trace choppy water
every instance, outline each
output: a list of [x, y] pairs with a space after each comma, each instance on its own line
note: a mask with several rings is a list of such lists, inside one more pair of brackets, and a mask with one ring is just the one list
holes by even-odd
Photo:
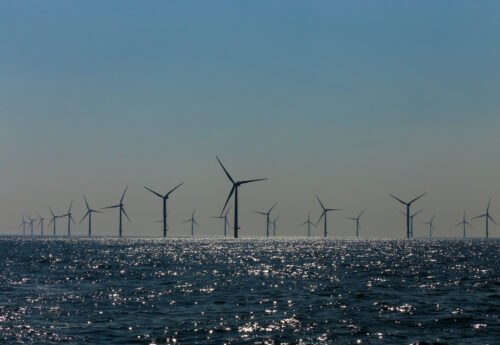
[[500, 262], [500, 241], [321, 240], [234, 240], [74, 239], [32, 239], [0, 238], [0, 343], [147, 344], [173, 343], [190, 344], [422, 344], [431, 343], [454, 344], [500, 344]]

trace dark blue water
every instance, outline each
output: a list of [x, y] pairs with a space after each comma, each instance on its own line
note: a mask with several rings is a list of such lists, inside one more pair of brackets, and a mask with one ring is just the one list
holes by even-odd
[[500, 344], [500, 241], [458, 240], [415, 241], [393, 240], [238, 240], [70, 239], [34, 239], [2, 238], [0, 244], [0, 343], [64, 344], [159, 344], [163, 343], [202, 344]]

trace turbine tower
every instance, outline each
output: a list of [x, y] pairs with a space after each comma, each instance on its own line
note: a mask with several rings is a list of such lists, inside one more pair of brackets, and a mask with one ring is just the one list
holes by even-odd
[[41, 236], [45, 235], [44, 234], [44, 218], [39, 214], [41, 213], [38, 213], [39, 217], [37, 220], [39, 221], [39, 224], [38, 224], [41, 229]]
[[307, 224], [307, 237], [310, 237], [310, 225], [314, 225], [314, 224], [310, 219], [311, 213], [309, 210], [307, 221], [304, 222], [300, 224], [302, 226]]
[[49, 208], [51, 215], [51, 221], [49, 223], [49, 227], [51, 223], [52, 225], [53, 223], [53, 236], [56, 236], [56, 219], [61, 217], [63, 216], [56, 216], [53, 212], [53, 211], [49, 206]]
[[463, 238], [466, 238], [466, 226], [474, 227], [470, 224], [470, 223], [466, 221], [466, 212], [465, 209], [463, 213], [463, 217], [462, 221], [455, 225], [455, 227], [457, 227], [461, 225], [463, 225]]
[[27, 216], [29, 220], [30, 234], [32, 237], [34, 233], [33, 229], [33, 225], [36, 219], [32, 219], [31, 217]]
[[422, 223], [428, 225], [429, 225], [429, 238], [432, 238], [432, 231], [434, 228], [433, 222], [435, 217], [435, 215], [433, 215], [431, 219], [430, 220], [430, 221]]
[[227, 235], [227, 225], [229, 225], [229, 223], [227, 217], [227, 216], [229, 212], [230, 208], [228, 208], [226, 212], [223, 216], [215, 216], [211, 218], [222, 219], [224, 220], [224, 237], [228, 236]]
[[406, 206], [407, 226], [407, 238], [410, 238], [410, 235], [412, 235], [410, 231], [410, 208], [413, 203], [428, 193], [424, 193], [409, 202], [406, 202], [402, 200], [391, 194], [388, 195], [390, 196], [401, 203]]
[[278, 215], [277, 218], [274, 219], [274, 221], [269, 222], [273, 224], [273, 235], [275, 238], [276, 234], [276, 230], [277, 226], [276, 224], [280, 217]]
[[356, 236], [358, 239], [359, 235], [360, 224], [359, 220], [362, 215], [363, 215], [364, 211], [363, 209], [360, 214], [356, 217], [346, 217], [346, 218], [356, 222]]
[[25, 237], [26, 233], [26, 225], [28, 224], [25, 219], [23, 213], [22, 215], [22, 221], [19, 226], [18, 228], [23, 228], [23, 234]]
[[96, 210], [90, 208], [85, 195], [84, 194], [84, 199], [87, 210], [87, 211], [79, 223], [80, 224], [82, 223], [84, 219], [88, 216], [88, 228], [89, 226], [88, 232], [88, 236], [91, 237], [92, 235], [92, 213], [103, 213], [103, 212]]
[[168, 228], [167, 227], [167, 208], [166, 203], [167, 205], [167, 200], [172, 192], [176, 190], [178, 188], [184, 183], [182, 182], [172, 189], [167, 193], [164, 195], [162, 195], [149, 188], [145, 186], [143, 187], [146, 189], [157, 196], [163, 200], [163, 237], [166, 237]]
[[68, 221], [67, 219], [68, 225], [68, 231], [67, 236], [70, 237], [71, 235], [70, 228], [71, 230], [71, 222], [76, 223], [73, 218], [72, 215], [71, 210], [73, 201], [71, 201], [70, 204], [68, 211], [68, 213], [61, 216], [59, 217], [68, 217]]
[[339, 211], [343, 209], [325, 208], [323, 204], [317, 195], [316, 196], [316, 197], [323, 211], [321, 214], [321, 215], [317, 222], [316, 227], [324, 216], [324, 236], [326, 239], [327, 235], [327, 213], [331, 211]]
[[199, 228], [199, 225], [194, 218], [195, 209], [193, 209], [192, 216], [191, 218], [184, 221], [183, 223], [191, 222], [191, 237], [194, 237], [194, 224], [196, 224]]
[[130, 219], [127, 214], [124, 208], [123, 202], [125, 194], [128, 188], [128, 186], [126, 186], [121, 198], [119, 204], [102, 208], [103, 209], [119, 208], [119, 237], [122, 237], [122, 214], [124, 214], [130, 223]]
[[490, 205], [491, 201], [491, 198], [490, 198], [488, 203], [486, 211], [484, 214], [477, 216], [471, 219], [473, 219], [485, 217], [486, 233], [486, 238], [490, 237], [489, 236], [489, 220], [491, 220], [494, 224], [498, 224], [497, 223], [491, 216], [489, 212]]
[[[414, 223], [413, 221], [415, 216], [422, 212], [423, 211], [421, 208], [420, 210], [416, 212], [412, 215], [410, 215], [410, 238], [413, 238], [413, 229]], [[404, 212], [400, 211], [401, 214], [406, 215]]]
[[274, 208], [277, 204], [277, 201], [267, 212], [255, 211], [253, 212], [266, 216], [266, 237], [269, 237], [269, 232], [270, 218], [270, 214]]
[[224, 211], [226, 207], [229, 200], [233, 194], [235, 195], [234, 200], [234, 238], [238, 238], [238, 232], [239, 228], [238, 223], [238, 189], [241, 185], [257, 181], [268, 180], [265, 178], [239, 181], [235, 181], [231, 176], [222, 163], [218, 157], [216, 157], [218, 161], [228, 178], [232, 182], [233, 186], [226, 201], [224, 206], [221, 212], [221, 216]]

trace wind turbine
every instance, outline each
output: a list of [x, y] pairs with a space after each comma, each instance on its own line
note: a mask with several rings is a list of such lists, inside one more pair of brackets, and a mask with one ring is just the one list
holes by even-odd
[[314, 224], [310, 219], [311, 213], [309, 210], [307, 221], [304, 222], [300, 224], [302, 226], [307, 224], [307, 236], [310, 237], [310, 225], [314, 225]]
[[39, 214], [41, 213], [38, 213], [39, 217], [38, 219], [39, 223], [39, 225], [41, 228], [41, 236], [45, 235], [44, 234], [44, 218]]
[[194, 237], [194, 224], [196, 224], [199, 228], [199, 225], [194, 218], [195, 209], [193, 209], [192, 216], [191, 218], [184, 221], [183, 223], [191, 222], [191, 236]]
[[356, 237], [359, 237], [360, 222], [359, 221], [360, 217], [363, 215], [364, 211], [363, 209], [360, 214], [356, 217], [345, 217], [348, 219], [352, 220], [356, 222]]
[[429, 238], [432, 238], [432, 231], [434, 228], [433, 222], [435, 217], [435, 215], [433, 215], [431, 219], [430, 220], [430, 221], [422, 223], [428, 225], [429, 225]]
[[121, 198], [119, 204], [102, 208], [103, 209], [119, 208], [119, 237], [122, 237], [122, 214], [124, 214], [129, 221], [130, 223], [130, 219], [127, 214], [124, 208], [123, 202], [125, 194], [128, 188], [128, 186], [126, 186]]
[[90, 208], [85, 195], [84, 194], [84, 199], [87, 210], [87, 211], [79, 223], [80, 224], [82, 223], [84, 219], [88, 216], [88, 224], [89, 228], [88, 232], [88, 236], [91, 237], [92, 233], [91, 229], [92, 219], [92, 213], [103, 213], [103, 212], [96, 210]]
[[463, 225], [463, 238], [467, 237], [466, 236], [466, 226], [474, 227], [470, 224], [470, 223], [466, 221], [466, 211], [464, 210], [463, 216], [463, 220], [454, 226], [456, 227], [462, 225]]
[[73, 201], [71, 201], [70, 204], [68, 211], [68, 213], [60, 216], [61, 218], [64, 217], [68, 217], [68, 232], [67, 236], [70, 237], [71, 235], [70, 229], [71, 225], [71, 221], [72, 222], [76, 224], [72, 216], [71, 210]]
[[56, 236], [56, 219], [61, 217], [63, 216], [56, 216], [53, 212], [53, 211], [49, 206], [49, 208], [51, 215], [51, 221], [49, 223], [49, 227], [53, 222], [53, 236]]
[[327, 213], [331, 211], [338, 211], [343, 209], [325, 208], [323, 204], [317, 195], [316, 196], [316, 197], [323, 211], [321, 214], [321, 215], [317, 222], [316, 227], [324, 216], [324, 237], [327, 237]]
[[277, 204], [277, 201], [267, 212], [255, 211], [253, 212], [266, 216], [266, 237], [269, 237], [269, 232], [270, 218], [270, 214], [274, 208]]
[[167, 205], [166, 207], [167, 200], [172, 192], [176, 190], [178, 188], [184, 183], [182, 182], [172, 189], [167, 193], [164, 195], [162, 195], [149, 188], [145, 186], [143, 187], [152, 193], [159, 197], [163, 200], [163, 237], [166, 237], [167, 233]]
[[276, 216], [278, 217], [274, 219], [274, 221], [269, 222], [273, 224], [273, 235], [275, 238], [276, 234], [276, 230], [277, 226], [276, 224], [279, 219], [279, 216]]
[[234, 201], [234, 238], [238, 238], [238, 232], [239, 228], [238, 223], [238, 189], [241, 185], [249, 183], [258, 181], [267, 180], [266, 178], [247, 180], [239, 181], [235, 181], [231, 176], [222, 163], [218, 157], [216, 157], [228, 178], [232, 182], [233, 186], [226, 201], [224, 206], [221, 212], [221, 216], [224, 211], [233, 193], [235, 194]]
[[[413, 228], [414, 222], [413, 224], [414, 217], [423, 211], [421, 208], [420, 210], [416, 212], [412, 215], [410, 215], [410, 237], [413, 238]], [[400, 211], [401, 214], [406, 215], [404, 212]]]
[[228, 213], [230, 209], [229, 207], [226, 212], [223, 216], [215, 216], [211, 218], [223, 219], [224, 221], [224, 237], [226, 237], [227, 233], [227, 225], [229, 225], [229, 223], [227, 217]]
[[491, 220], [494, 224], [498, 224], [497, 223], [491, 216], [489, 212], [490, 205], [491, 201], [491, 198], [490, 198], [488, 203], [486, 211], [484, 214], [477, 216], [471, 219], [473, 219], [485, 217], [486, 231], [486, 238], [490, 237], [489, 236], [489, 222], [487, 221]]
[[406, 206], [407, 224], [407, 238], [410, 238], [410, 235], [412, 235], [410, 232], [410, 208], [413, 203], [428, 193], [424, 193], [409, 202], [406, 202], [402, 200], [391, 194], [388, 195], [390, 196], [401, 203]]
[[23, 235], [26, 235], [26, 225], [28, 224], [25, 219], [23, 213], [22, 216], [22, 221], [19, 226], [18, 228], [21, 228], [22, 226], [23, 230]]
[[27, 216], [27, 217], [29, 220], [30, 233], [32, 237], [34, 233], [33, 229], [33, 225], [36, 219], [32, 219], [31, 217]]

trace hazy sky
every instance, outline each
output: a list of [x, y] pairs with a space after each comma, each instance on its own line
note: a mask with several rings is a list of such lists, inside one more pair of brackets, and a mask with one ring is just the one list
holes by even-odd
[[[281, 235], [305, 235], [305, 229], [299, 226], [311, 209], [315, 221], [321, 212], [314, 195], [318, 194], [327, 206], [346, 210], [328, 215], [330, 236], [353, 236], [355, 225], [345, 219], [367, 209], [362, 219], [362, 237], [404, 237], [401, 206], [386, 195], [393, 192], [405, 200], [429, 192], [413, 209], [423, 208], [422, 217], [415, 218], [415, 236], [427, 235], [427, 227], [421, 224], [436, 213], [435, 236], [459, 236], [462, 229], [453, 228], [466, 208], [471, 216], [481, 214], [492, 196], [492, 215], [500, 221], [500, 20], [500, 1], [147, 1], [1, 1], [0, 5], [0, 234], [16, 234], [21, 214], [49, 216], [48, 206], [63, 214], [72, 199], [77, 222], [84, 214], [83, 193], [95, 209], [117, 203], [126, 184], [130, 187], [124, 205], [133, 222], [124, 224], [125, 235], [161, 235], [161, 200], [142, 188], [146, 185], [163, 193], [180, 182], [185, 181], [168, 202], [170, 236], [189, 235], [189, 224], [180, 224], [197, 208], [200, 235], [213, 236], [223, 234], [221, 221], [209, 218], [220, 212], [231, 186], [214, 157], [218, 155], [236, 179], [268, 177], [268, 181], [243, 186], [240, 191], [241, 236], [261, 236], [265, 230], [265, 219], [252, 210], [264, 210], [279, 200], [275, 213], [280, 215], [277, 232]], [[117, 235], [117, 210], [93, 217], [95, 235]], [[484, 221], [475, 221], [471, 236], [484, 236]], [[72, 228], [75, 234], [86, 234], [86, 222]], [[491, 236], [500, 237], [500, 227], [491, 226]], [[65, 222], [59, 220], [58, 233], [66, 232]], [[313, 231], [320, 236], [322, 228]]]

